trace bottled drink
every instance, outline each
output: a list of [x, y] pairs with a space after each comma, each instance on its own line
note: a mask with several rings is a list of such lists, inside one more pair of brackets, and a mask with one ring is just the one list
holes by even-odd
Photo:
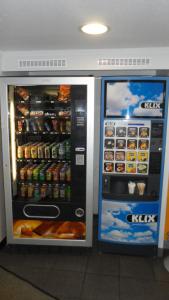
[[66, 173], [65, 166], [63, 166], [60, 170], [60, 175], [59, 173], [60, 177], [60, 181], [63, 182], [65, 181], [65, 177]]
[[25, 154], [25, 158], [27, 159], [31, 158], [31, 146], [29, 142], [25, 147], [25, 152], [24, 150]]
[[70, 140], [66, 140], [65, 143], [65, 149], [66, 159], [70, 159], [71, 157], [71, 147]]
[[38, 166], [35, 164], [33, 165], [31, 165], [27, 170], [27, 180], [32, 180], [33, 170]]
[[55, 184], [53, 187], [53, 197], [54, 199], [58, 199], [59, 197], [59, 184]]
[[29, 132], [30, 128], [29, 127], [29, 120], [27, 119], [25, 120], [26, 124], [26, 132]]
[[35, 184], [34, 194], [34, 198], [37, 202], [40, 198], [40, 195], [39, 184]]
[[51, 153], [52, 151], [52, 158], [55, 159], [58, 157], [58, 145], [54, 144], [56, 145], [53, 145], [52, 149]]
[[21, 197], [25, 198], [27, 195], [27, 186], [24, 182], [23, 184], [22, 182], [20, 190], [21, 194]]
[[28, 186], [28, 198], [32, 198], [33, 197], [34, 189], [34, 185], [31, 183], [29, 183]]
[[64, 159], [65, 157], [65, 147], [64, 143], [60, 143], [58, 152], [59, 156], [59, 159]]
[[52, 119], [53, 130], [57, 132], [59, 131], [59, 121], [56, 119]]
[[42, 184], [41, 188], [40, 189], [40, 198], [42, 199], [46, 198], [47, 194], [47, 184]]
[[66, 121], [66, 132], [69, 133], [71, 132], [71, 122], [68, 118]]
[[66, 198], [69, 202], [71, 199], [71, 187], [68, 185], [66, 188]]
[[24, 149], [23, 144], [22, 146], [18, 146], [17, 152], [17, 156], [19, 159], [23, 159], [24, 157]]
[[71, 170], [70, 166], [67, 166], [66, 173], [66, 180], [67, 182], [71, 182]]
[[52, 185], [50, 184], [48, 184], [47, 191], [47, 196], [50, 198], [52, 198]]
[[38, 158], [38, 148], [37, 144], [33, 144], [32, 146], [31, 144], [31, 158], [36, 159]]
[[17, 125], [18, 131], [21, 132], [23, 131], [24, 121], [22, 120], [18, 120]]
[[65, 199], [66, 193], [66, 188], [65, 184], [64, 184], [60, 186], [60, 197], [62, 200]]

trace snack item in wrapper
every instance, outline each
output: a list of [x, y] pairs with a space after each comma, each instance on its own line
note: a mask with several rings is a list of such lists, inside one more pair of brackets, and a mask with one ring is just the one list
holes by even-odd
[[140, 150], [145, 150], [149, 149], [149, 141], [144, 139], [140, 139], [139, 141], [139, 145], [138, 146]]
[[135, 139], [128, 139], [127, 142], [127, 149], [134, 150], [138, 149], [137, 148], [137, 140]]
[[127, 151], [126, 156], [126, 160], [128, 161], [132, 161], [130, 162], [135, 161], [136, 161], [137, 157], [137, 153], [134, 151]]
[[104, 151], [104, 160], [106, 160], [110, 161], [114, 160], [114, 151]]
[[138, 161], [141, 162], [147, 162], [148, 160], [148, 152], [146, 151], [139, 151], [138, 154]]
[[126, 147], [126, 140], [122, 139], [117, 139], [116, 142], [116, 148], [119, 149], [125, 149]]
[[70, 100], [71, 86], [69, 85], [60, 85], [59, 90], [58, 101], [63, 102], [68, 102], [66, 101]]
[[106, 162], [104, 164], [104, 172], [111, 172], [109, 173], [114, 172], [114, 163]]
[[114, 147], [114, 139], [105, 139], [105, 148], [108, 149], [113, 149]]
[[125, 163], [116, 163], [115, 166], [115, 171], [118, 173], [124, 173], [125, 171]]
[[126, 173], [128, 173], [135, 174], [136, 172], [136, 163], [127, 163], [126, 166]]
[[138, 134], [138, 128], [136, 127], [128, 127], [128, 137], [136, 137]]
[[140, 127], [139, 130], [139, 135], [141, 138], [145, 138], [149, 137], [149, 128], [147, 127]]
[[106, 126], [105, 129], [105, 137], [114, 137], [115, 132], [115, 128], [112, 126]]
[[125, 159], [125, 151], [116, 151], [115, 156], [115, 160], [118, 161], [124, 161]]
[[116, 136], [119, 137], [125, 137], [126, 135], [126, 127], [117, 127], [116, 130]]
[[148, 165], [144, 163], [138, 163], [137, 166], [137, 173], [142, 174], [147, 174], [148, 170]]

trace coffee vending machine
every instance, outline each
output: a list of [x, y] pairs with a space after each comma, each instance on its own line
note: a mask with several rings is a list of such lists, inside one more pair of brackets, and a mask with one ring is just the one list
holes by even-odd
[[100, 243], [100, 247], [117, 252], [126, 253], [140, 253], [144, 254], [147, 252], [153, 255], [157, 252], [162, 195], [163, 173], [165, 155], [168, 100], [168, 87], [167, 78], [161, 77], [103, 77], [102, 82], [101, 120], [100, 159], [100, 176], [99, 199], [99, 231], [98, 235]]

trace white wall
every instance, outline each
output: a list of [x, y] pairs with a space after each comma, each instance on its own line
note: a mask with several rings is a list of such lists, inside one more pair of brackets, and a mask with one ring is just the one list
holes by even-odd
[[[162, 69], [166, 70], [169, 69], [169, 47], [162, 48], [142, 48], [120, 49], [81, 50], [68, 50], [46, 51], [12, 51], [14, 52], [7, 51], [2, 53], [2, 66], [1, 68], [3, 72], [16, 71], [38, 71], [67, 70], [65, 71], [72, 70], [149, 70], [158, 70]], [[65, 59], [67, 64], [63, 67], [55, 66], [27, 66], [19, 67], [19, 60], [30, 61], [28, 60], [39, 61], [52, 60], [54, 59]], [[150, 60], [148, 64], [131, 65], [129, 64], [126, 65], [119, 61], [118, 59], [129, 59], [131, 58], [147, 58]], [[107, 65], [99, 65], [98, 61], [104, 59], [117, 59], [114, 65], [113, 64]]]

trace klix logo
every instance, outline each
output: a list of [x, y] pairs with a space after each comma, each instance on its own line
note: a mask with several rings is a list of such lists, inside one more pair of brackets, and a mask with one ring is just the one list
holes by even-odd
[[144, 109], [159, 109], [163, 108], [163, 104], [159, 102], [154, 102], [156, 101], [152, 102], [143, 102], [141, 103], [141, 107]]
[[158, 216], [153, 214], [146, 215], [144, 214], [138, 214], [140, 215], [136, 214], [131, 214], [127, 216], [127, 218], [128, 222], [133, 223], [153, 223], [157, 222]]

